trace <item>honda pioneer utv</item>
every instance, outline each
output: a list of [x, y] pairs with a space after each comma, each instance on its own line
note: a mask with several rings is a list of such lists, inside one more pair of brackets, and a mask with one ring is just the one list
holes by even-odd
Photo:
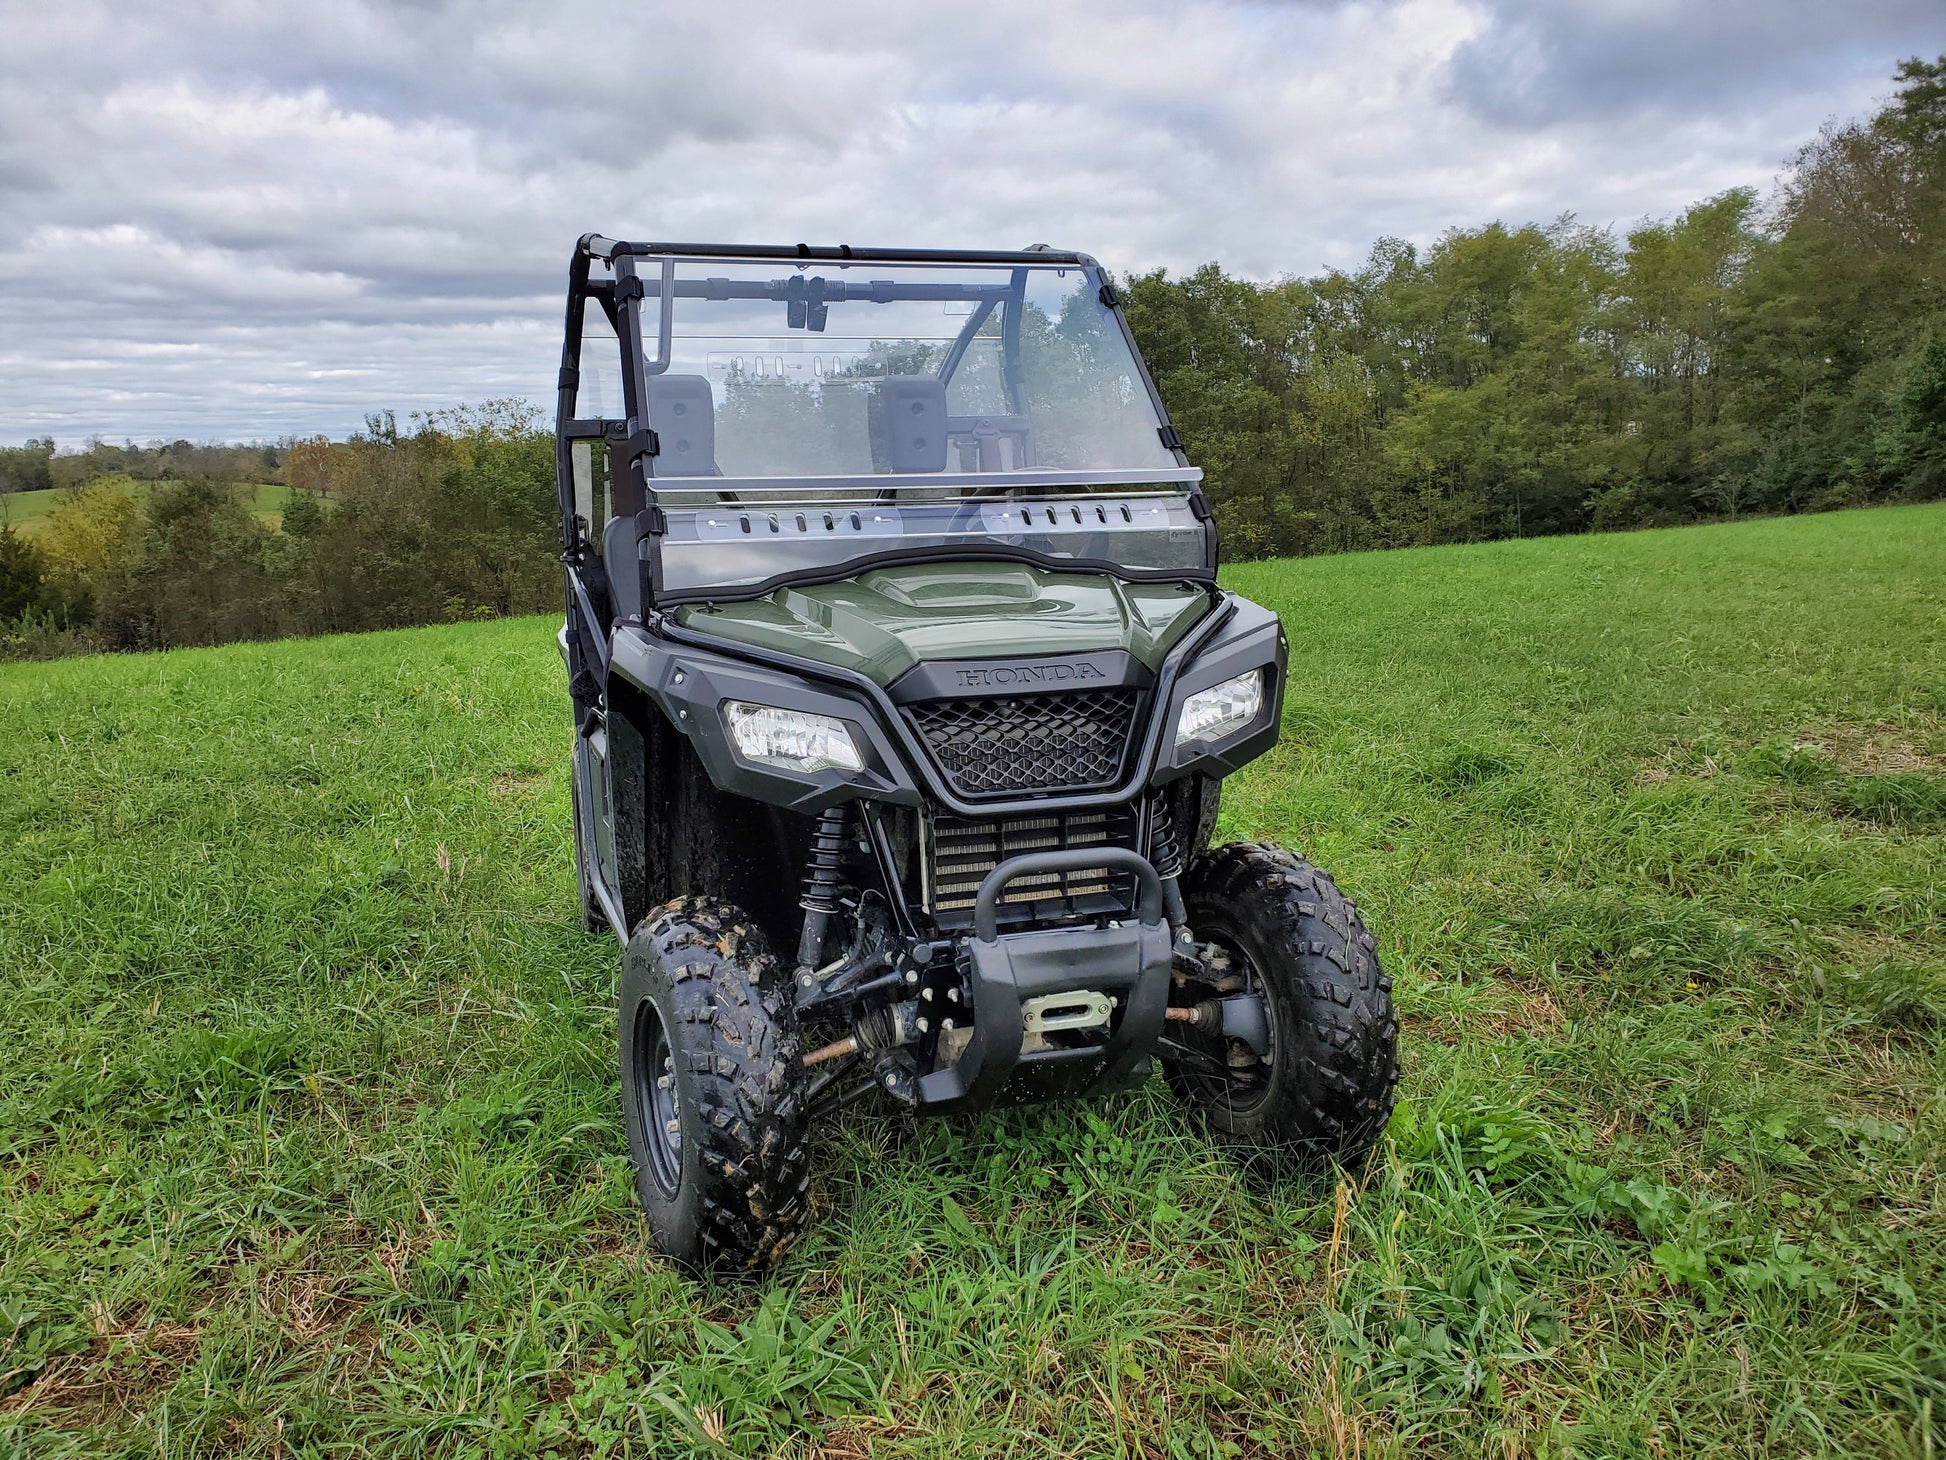
[[1287, 647], [1275, 615], [1219, 588], [1212, 516], [1103, 270], [1086, 254], [631, 244], [588, 235], [572, 257], [556, 431], [567, 623], [560, 637], [574, 710], [573, 803], [582, 914], [623, 941], [618, 1043], [626, 1127], [639, 1195], [658, 1246], [687, 1268], [762, 1270], [807, 1221], [807, 1124], [867, 1095], [939, 1114], [1136, 1087], [1158, 1059], [1170, 1087], [1220, 1138], [1247, 1151], [1349, 1156], [1372, 1143], [1393, 1103], [1396, 1030], [1390, 988], [1360, 917], [1327, 875], [1286, 850], [1210, 843], [1221, 779], [1276, 743]]

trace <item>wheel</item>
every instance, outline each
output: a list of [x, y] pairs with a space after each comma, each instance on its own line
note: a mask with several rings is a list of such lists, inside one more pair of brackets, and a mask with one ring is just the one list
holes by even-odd
[[590, 851], [588, 847], [578, 765], [571, 765], [571, 812], [573, 824], [577, 887], [582, 919], [586, 930], [592, 933], [603, 933], [611, 931], [605, 909], [595, 894]]
[[620, 982], [619, 1043], [622, 1102], [637, 1191], [657, 1247], [690, 1272], [761, 1273], [775, 1264], [800, 1232], [808, 1210], [800, 1049], [787, 985], [759, 928], [730, 905], [693, 897], [668, 904], [642, 921], [627, 945]]
[[1380, 967], [1373, 940], [1330, 876], [1283, 849], [1232, 843], [1197, 856], [1186, 872], [1185, 900], [1191, 929], [1205, 951], [1206, 980], [1176, 985], [1171, 1002], [1188, 1003], [1245, 991], [1262, 999], [1270, 1036], [1268, 1056], [1259, 1059], [1246, 1044], [1172, 1020], [1168, 1030], [1193, 1058], [1164, 1059], [1165, 1079], [1221, 1139], [1245, 1151], [1291, 1157], [1305, 1167], [1357, 1156], [1374, 1142], [1391, 1114], [1397, 1077], [1397, 1027], [1389, 980]]

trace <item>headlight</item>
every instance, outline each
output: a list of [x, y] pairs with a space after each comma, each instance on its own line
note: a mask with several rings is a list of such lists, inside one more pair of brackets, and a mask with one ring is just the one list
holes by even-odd
[[1255, 670], [1191, 695], [1183, 703], [1176, 731], [1175, 743], [1178, 748], [1195, 740], [1217, 740], [1252, 721], [1263, 705], [1263, 682], [1261, 670]]
[[725, 721], [738, 751], [745, 760], [805, 774], [831, 769], [856, 772], [863, 769], [862, 758], [844, 723], [833, 717], [737, 701], [726, 701], [723, 706]]

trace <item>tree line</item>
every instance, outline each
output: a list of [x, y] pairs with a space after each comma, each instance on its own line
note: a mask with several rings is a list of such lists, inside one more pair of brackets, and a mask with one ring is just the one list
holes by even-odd
[[118, 446], [92, 437], [79, 450], [59, 451], [52, 436], [28, 440], [22, 447], [0, 448], [0, 494], [57, 489], [75, 490], [105, 478], [125, 478], [136, 481], [162, 481], [201, 475], [224, 481], [255, 482], [276, 481], [290, 443], [246, 445], [192, 442], [187, 440], [155, 441], [139, 446], [131, 441]]
[[148, 649], [412, 625], [542, 611], [560, 604], [551, 438], [524, 402], [500, 401], [419, 416], [402, 430], [392, 413], [377, 415], [346, 442], [296, 442], [281, 467], [291, 489], [277, 528], [257, 520], [240, 485], [205, 474], [162, 480], [142, 494], [127, 477], [101, 477], [69, 491], [32, 536], [0, 528], [0, 656], [41, 657], [100, 649]]
[[[1946, 59], [1901, 63], [1891, 98], [1870, 118], [1830, 125], [1796, 154], [1769, 198], [1739, 188], [1619, 234], [1575, 222], [1451, 231], [1427, 249], [1382, 238], [1359, 268], [1260, 284], [1210, 265], [1178, 279], [1159, 271], [1124, 281], [1128, 315], [1174, 420], [1202, 468], [1230, 559], [1630, 527], [1946, 496]], [[528, 406], [499, 402], [414, 418], [403, 431], [388, 412], [347, 440], [199, 447], [183, 442], [59, 453], [47, 439], [0, 453], [0, 492], [62, 486], [65, 498], [32, 537], [0, 527], [0, 657], [194, 644], [551, 610], [558, 602], [551, 438]], [[271, 480], [293, 488], [279, 532], [252, 517], [236, 484]]]
[[1453, 230], [1427, 249], [1383, 238], [1357, 270], [1258, 285], [1210, 265], [1181, 280], [1154, 273], [1131, 280], [1129, 314], [1172, 415], [1205, 471], [1230, 554], [1264, 556], [1650, 525], [1946, 495], [1946, 60], [1901, 64], [1894, 98], [1869, 120], [1829, 126], [1795, 156], [1770, 200], [1739, 188], [1620, 235], [1563, 218], [1550, 225]]

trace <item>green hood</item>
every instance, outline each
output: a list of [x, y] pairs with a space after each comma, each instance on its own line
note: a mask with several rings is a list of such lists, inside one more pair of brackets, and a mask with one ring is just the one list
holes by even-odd
[[678, 621], [696, 631], [853, 670], [886, 686], [920, 661], [1072, 654], [1125, 649], [1152, 670], [1210, 606], [1208, 596], [1193, 584], [1129, 583], [1105, 574], [1059, 573], [1015, 563], [973, 562], [912, 565], [875, 570], [842, 582], [782, 589], [758, 601], [682, 609]]

